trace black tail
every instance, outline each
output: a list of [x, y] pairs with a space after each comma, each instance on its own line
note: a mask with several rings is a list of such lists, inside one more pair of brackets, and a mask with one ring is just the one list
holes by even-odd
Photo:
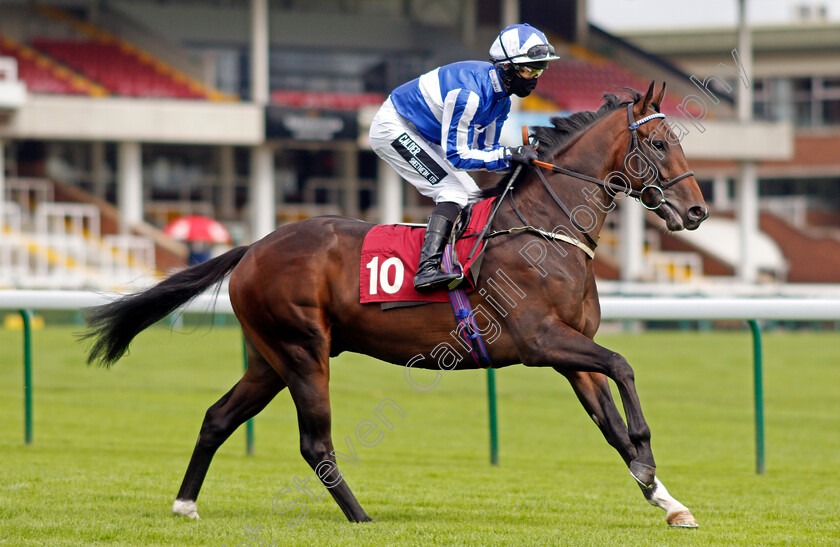
[[122, 297], [110, 303], [91, 309], [86, 319], [88, 331], [81, 336], [82, 340], [93, 339], [93, 344], [88, 353], [87, 359], [88, 365], [96, 360], [101, 366], [110, 367], [127, 351], [130, 343], [137, 334], [200, 294], [204, 290], [222, 280], [239, 263], [249, 247], [243, 246], [235, 248], [220, 256], [177, 273], [151, 288], [138, 293]]

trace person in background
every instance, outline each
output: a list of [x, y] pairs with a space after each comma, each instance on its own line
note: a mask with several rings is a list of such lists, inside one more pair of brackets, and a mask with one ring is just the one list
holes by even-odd
[[207, 241], [191, 241], [187, 243], [189, 251], [188, 262], [188, 266], [192, 266], [206, 261], [211, 258], [211, 244]]

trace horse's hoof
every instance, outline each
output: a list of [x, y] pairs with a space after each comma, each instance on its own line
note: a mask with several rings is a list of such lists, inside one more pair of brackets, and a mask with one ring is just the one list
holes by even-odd
[[669, 514], [665, 518], [670, 527], [697, 528], [699, 525], [689, 510], [680, 510]]
[[656, 468], [634, 460], [630, 463], [629, 470], [630, 473], [637, 482], [645, 489], [649, 489], [653, 488]]
[[186, 500], [176, 499], [173, 504], [172, 510], [175, 515], [183, 516], [192, 519], [200, 520], [200, 518], [197, 512], [197, 506], [195, 500]]

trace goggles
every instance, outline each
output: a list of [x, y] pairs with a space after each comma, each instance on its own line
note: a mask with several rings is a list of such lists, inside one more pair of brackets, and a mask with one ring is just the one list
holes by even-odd
[[540, 61], [547, 65], [547, 60], [556, 59], [555, 54], [555, 50], [553, 46], [549, 44], [538, 44], [531, 47], [524, 53], [511, 57], [507, 51], [501, 38], [499, 42], [503, 52], [506, 57], [500, 60], [494, 60], [494, 62], [505, 61], [516, 63], [528, 62], [520, 57], [526, 57], [531, 62]]
[[536, 79], [543, 73], [544, 69], [540, 68], [536, 68], [526, 65], [514, 65], [515, 71], [521, 78], [526, 79]]
[[555, 54], [555, 50], [553, 46], [549, 44], [537, 44], [528, 49], [528, 50], [525, 54], [529, 59], [536, 60], [541, 60], [554, 55]]

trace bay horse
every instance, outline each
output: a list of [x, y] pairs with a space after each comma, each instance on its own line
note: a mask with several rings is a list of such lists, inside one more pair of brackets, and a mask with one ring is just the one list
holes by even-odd
[[[697, 527], [690, 510], [671, 496], [656, 476], [650, 430], [643, 416], [630, 364], [620, 355], [593, 342], [601, 317], [590, 248], [603, 225], [619, 189], [655, 211], [670, 230], [696, 229], [709, 213], [680, 145], [658, 112], [664, 93], [664, 85], [655, 98], [653, 82], [644, 96], [634, 90], [625, 102], [608, 93], [597, 112], [581, 112], [553, 120], [554, 128], [536, 128], [541, 160], [550, 161], [551, 172], [529, 166], [522, 171], [511, 192], [502, 192], [510, 177], [485, 195], [504, 195], [491, 222], [494, 232], [487, 237], [475, 290], [468, 296], [475, 310], [485, 295], [484, 319], [503, 327], [486, 347], [495, 368], [521, 363], [530, 367], [551, 367], [567, 379], [585, 410], [624, 461], [649, 502], [665, 510], [668, 525]], [[379, 305], [359, 303], [360, 255], [363, 239], [373, 225], [354, 219], [333, 216], [314, 218], [283, 226], [250, 246], [237, 247], [220, 256], [172, 275], [153, 287], [90, 310], [85, 338], [92, 339], [87, 361], [111, 367], [126, 351], [134, 336], [230, 274], [229, 297], [246, 339], [247, 370], [231, 390], [208, 409], [172, 512], [198, 519], [196, 500], [215, 452], [239, 425], [260, 412], [281, 390], [288, 387], [298, 415], [301, 453], [351, 522], [371, 521], [340, 474], [333, 451], [329, 389], [329, 359], [345, 351], [365, 354], [390, 363], [432, 369], [441, 366], [433, 359], [415, 359], [447, 345], [456, 322], [448, 303], [383, 311]], [[506, 306], [489, 297], [501, 271], [523, 297], [517, 306]], [[626, 426], [612, 398], [608, 380], [616, 383], [627, 419]], [[556, 249], [542, 254], [539, 264], [525, 258], [533, 256], [534, 242]], [[458, 369], [475, 369], [483, 366], [468, 356], [457, 361]], [[547, 238], [562, 233], [572, 237]]]

